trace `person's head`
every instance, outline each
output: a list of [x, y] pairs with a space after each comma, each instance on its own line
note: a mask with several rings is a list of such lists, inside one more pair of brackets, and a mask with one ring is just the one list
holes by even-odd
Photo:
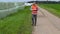
[[35, 4], [37, 4], [37, 2], [32, 2]]
[[36, 6], [36, 2], [32, 2], [34, 3], [32, 5]]

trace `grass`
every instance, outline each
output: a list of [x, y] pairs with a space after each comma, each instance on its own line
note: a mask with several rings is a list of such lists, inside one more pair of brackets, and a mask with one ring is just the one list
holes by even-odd
[[25, 7], [25, 9], [23, 10], [18, 10], [18, 12], [14, 14], [12, 14], [7, 17], [3, 19], [0, 19], [0, 34], [31, 34], [32, 30], [31, 21], [31, 10], [30, 12], [28, 8], [30, 7]]
[[53, 14], [59, 17], [60, 19], [60, 4], [39, 4], [39, 6], [47, 10]]

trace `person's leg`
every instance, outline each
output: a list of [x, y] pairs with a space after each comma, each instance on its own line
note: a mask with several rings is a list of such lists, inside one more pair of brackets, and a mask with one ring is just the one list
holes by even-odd
[[32, 13], [32, 25], [34, 25], [34, 15]]
[[35, 27], [36, 25], [37, 19], [37, 15], [33, 16], [35, 17]]

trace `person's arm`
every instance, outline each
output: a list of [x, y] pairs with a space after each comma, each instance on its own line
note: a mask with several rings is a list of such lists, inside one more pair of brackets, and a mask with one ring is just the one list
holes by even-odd
[[37, 5], [37, 12], [39, 10]]
[[39, 9], [37, 4], [36, 3], [37, 11], [39, 10]]

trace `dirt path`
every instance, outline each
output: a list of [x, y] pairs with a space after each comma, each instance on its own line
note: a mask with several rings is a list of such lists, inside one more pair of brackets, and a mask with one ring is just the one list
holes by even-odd
[[40, 9], [38, 13], [37, 24], [38, 25], [34, 27], [34, 30], [32, 34], [60, 34], [60, 29], [59, 31], [60, 27], [59, 24], [60, 26], [60, 18], [58, 18], [55, 16], [51, 14], [45, 10], [41, 8]]

